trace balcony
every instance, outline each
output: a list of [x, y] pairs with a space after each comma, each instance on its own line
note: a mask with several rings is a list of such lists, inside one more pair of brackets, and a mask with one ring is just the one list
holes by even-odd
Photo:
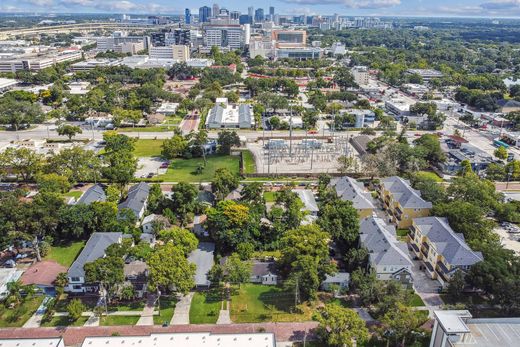
[[410, 244], [413, 250], [417, 253], [421, 252], [420, 251], [419, 247], [412, 241], [411, 243], [410, 241]]
[[450, 278], [444, 273], [441, 271], [436, 271], [437, 275], [445, 282], [449, 282]]
[[426, 242], [422, 242], [421, 247], [425, 248], [427, 252], [428, 250], [429, 252], [430, 247], [428, 243]]
[[428, 250], [425, 250], [422, 246], [421, 248], [421, 253], [425, 256], [423, 257], [428, 257]]
[[437, 264], [437, 268], [440, 272], [445, 273], [445, 274], [450, 272], [452, 270], [449, 270], [447, 266], [441, 261], [438, 261]]

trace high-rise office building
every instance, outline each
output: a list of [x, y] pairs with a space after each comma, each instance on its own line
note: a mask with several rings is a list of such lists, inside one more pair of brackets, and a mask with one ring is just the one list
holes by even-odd
[[275, 14], [275, 9], [272, 5], [270, 8], [269, 6], [269, 14], [271, 18], [271, 20], [272, 20]]
[[252, 16], [248, 15], [249, 14], [239, 15], [239, 24], [241, 25], [248, 24], [252, 24], [253, 19]]
[[261, 8], [257, 8], [255, 12], [255, 22], [263, 22], [265, 18], [264, 15], [264, 10]]
[[217, 17], [218, 16], [220, 12], [220, 8], [218, 4], [214, 3], [212, 7], [212, 11], [213, 17]]
[[238, 20], [240, 16], [241, 13], [238, 11], [231, 11], [230, 14], [230, 18], [234, 20]]
[[251, 6], [249, 7], [248, 8], [248, 15], [253, 18], [254, 14], [254, 8], [255, 7]]
[[191, 13], [190, 9], [186, 8], [185, 11], [185, 23], [187, 24], [191, 24]]
[[199, 8], [199, 22], [204, 23], [210, 22], [209, 21], [210, 16], [211, 18], [212, 11], [211, 13], [211, 8], [207, 6], [204, 6]]

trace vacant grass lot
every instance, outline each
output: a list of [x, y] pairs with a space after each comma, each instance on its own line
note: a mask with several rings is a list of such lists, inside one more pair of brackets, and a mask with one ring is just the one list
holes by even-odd
[[168, 169], [166, 174], [158, 176], [161, 180], [172, 182], [204, 182], [211, 181], [215, 175], [215, 171], [220, 168], [225, 168], [238, 175], [239, 171], [239, 156], [215, 155], [207, 156], [207, 163], [201, 174], [197, 174], [196, 171], [199, 165], [204, 163], [203, 158], [181, 159], [177, 159], [173, 160]]
[[196, 292], [192, 300], [189, 314], [190, 324], [215, 324], [218, 318], [221, 307], [221, 296], [220, 289], [216, 288], [207, 292]]
[[109, 326], [128, 325], [135, 325], [138, 321], [140, 317], [141, 316], [116, 316], [112, 315], [114, 316], [105, 316], [101, 317], [100, 324], [102, 326]]
[[174, 125], [171, 126], [160, 126], [138, 127], [134, 127], [136, 128], [130, 127], [119, 128], [118, 127], [117, 132], [122, 133], [140, 133], [161, 132], [173, 132], [175, 128], [178, 128]]
[[431, 179], [439, 183], [443, 182], [443, 179], [436, 174], [435, 172], [429, 171], [418, 171], [416, 175], [421, 178], [426, 179]]
[[244, 284], [232, 295], [231, 304], [231, 318], [233, 322], [238, 323], [265, 322], [269, 321], [278, 322], [303, 321], [310, 321], [311, 319], [313, 310], [308, 307], [294, 308], [294, 294], [284, 291], [281, 287], [251, 284]]
[[22, 327], [23, 325], [32, 315], [38, 308], [42, 302], [45, 296], [34, 296], [27, 299], [21, 304], [16, 308], [7, 308], [3, 305], [0, 305], [0, 328], [17, 327]]
[[169, 324], [173, 316], [175, 305], [176, 307], [177, 299], [174, 297], [162, 297], [161, 295], [160, 302], [160, 314], [153, 317], [154, 321], [154, 324], [159, 325], [161, 325], [166, 322], [168, 324]]
[[244, 150], [246, 151], [242, 151], [242, 155], [244, 166], [244, 173], [256, 173], [256, 165], [255, 160], [253, 154], [248, 150]]
[[69, 244], [65, 244], [58, 246], [52, 246], [50, 252], [45, 258], [47, 260], [53, 260], [62, 265], [66, 267], [70, 267], [70, 266], [76, 258], [77, 256], [83, 248], [85, 243], [84, 241], [79, 241], [77, 242], [73, 242]]
[[138, 139], [135, 143], [134, 155], [138, 157], [156, 157], [161, 155], [161, 146], [164, 140], [144, 139]]
[[88, 319], [88, 317], [84, 316], [80, 317], [77, 321], [71, 322], [67, 316], [62, 316], [58, 317], [53, 317], [50, 321], [42, 323], [41, 326], [44, 327], [55, 327], [74, 326], [83, 326]]

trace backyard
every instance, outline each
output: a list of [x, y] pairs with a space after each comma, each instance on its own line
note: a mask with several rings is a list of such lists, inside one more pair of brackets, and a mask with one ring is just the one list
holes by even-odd
[[278, 322], [301, 321], [310, 321], [312, 316], [313, 309], [307, 306], [301, 305], [295, 310], [294, 307], [294, 294], [286, 291], [280, 287], [254, 284], [244, 284], [232, 295], [231, 302], [231, 318], [233, 322], [238, 323], [265, 322], [269, 321]]
[[158, 177], [161, 179], [168, 182], [203, 182], [212, 181], [216, 170], [220, 168], [225, 168], [235, 174], [239, 173], [239, 156], [215, 155], [207, 156], [207, 163], [205, 168], [203, 168], [202, 173], [197, 174], [198, 165], [203, 165], [204, 161], [203, 158], [181, 159], [176, 159], [171, 162], [170, 166], [165, 174]]
[[3, 305], [0, 305], [0, 328], [15, 327], [21, 327], [32, 315], [38, 308], [42, 302], [45, 296], [34, 296], [29, 298], [28, 298], [23, 302], [16, 308], [7, 308]]
[[211, 290], [207, 292], [196, 292], [192, 300], [189, 315], [190, 324], [215, 324], [218, 318], [221, 307], [221, 294], [220, 289], [216, 288]]
[[57, 246], [52, 246], [49, 253], [45, 258], [47, 260], [53, 260], [62, 265], [68, 268], [73, 263], [77, 256], [83, 248], [85, 243], [84, 241], [73, 242], [68, 244], [64, 244]]

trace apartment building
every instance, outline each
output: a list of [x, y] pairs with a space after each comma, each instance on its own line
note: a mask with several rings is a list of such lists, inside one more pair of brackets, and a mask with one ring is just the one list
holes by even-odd
[[204, 38], [204, 45], [207, 47], [213, 47], [213, 46], [232, 49], [240, 49], [244, 47], [246, 40], [246, 34], [242, 26], [238, 25], [229, 25], [217, 26], [209, 25], [205, 27]]
[[416, 256], [422, 260], [425, 266], [425, 271], [432, 279], [436, 279], [440, 282], [442, 286], [446, 286], [456, 271], [460, 270], [466, 272], [475, 264], [484, 259], [482, 253], [473, 251], [466, 243], [463, 235], [459, 233], [455, 233], [448, 223], [447, 218], [435, 217], [426, 217], [422, 218], [415, 218], [410, 228], [409, 238], [411, 246]]
[[82, 50], [71, 50], [73, 49], [60, 52], [54, 52], [42, 55], [23, 55], [6, 60], [0, 60], [0, 72], [10, 72], [14, 73], [21, 70], [25, 70], [38, 71], [52, 66], [59, 63], [70, 61], [78, 60], [82, 59]]
[[339, 198], [344, 201], [351, 201], [354, 207], [357, 211], [360, 219], [372, 216], [374, 209], [373, 201], [370, 193], [366, 191], [363, 184], [348, 176], [345, 176], [340, 178], [333, 178], [329, 184], [329, 187], [334, 189]]
[[369, 71], [367, 66], [354, 66], [351, 71], [355, 81], [357, 85], [361, 86], [365, 86], [369, 84]]
[[277, 48], [305, 48], [307, 40], [307, 32], [304, 30], [273, 30], [271, 34], [273, 40], [277, 42]]
[[413, 281], [411, 273], [412, 267], [412, 262], [409, 255], [406, 243], [397, 240], [395, 226], [386, 224], [382, 218], [370, 217], [362, 220], [360, 224], [360, 245], [366, 248], [369, 253], [369, 262], [370, 266], [376, 273], [377, 278], [381, 280], [396, 280], [405, 285], [410, 286]]
[[390, 215], [390, 222], [396, 225], [398, 229], [404, 229], [409, 228], [412, 224], [413, 219], [421, 217], [428, 217], [432, 208], [432, 203], [424, 200], [421, 196], [420, 191], [413, 189], [410, 185], [409, 181], [397, 176], [381, 179], [379, 195], [383, 203], [383, 207]]

